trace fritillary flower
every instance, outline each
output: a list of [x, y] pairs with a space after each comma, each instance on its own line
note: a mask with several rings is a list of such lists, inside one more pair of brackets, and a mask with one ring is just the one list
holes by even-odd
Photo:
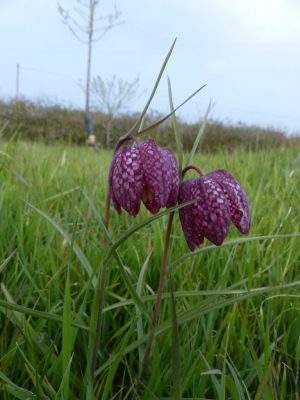
[[177, 202], [179, 186], [179, 172], [175, 157], [170, 149], [159, 147], [154, 139], [149, 139], [140, 143], [136, 143], [122, 147], [116, 151], [111, 164], [109, 174], [109, 188], [113, 204], [119, 215], [123, 207], [131, 216], [135, 217], [139, 213], [141, 201], [152, 214], [157, 213], [161, 208], [165, 207], [169, 208], [175, 206]]
[[[251, 212], [247, 196], [236, 179], [230, 175], [227, 171], [221, 169], [209, 173], [203, 176], [185, 181], [180, 184], [178, 200], [179, 204], [195, 199], [195, 202], [179, 210], [180, 219], [182, 227], [188, 245], [192, 251], [203, 243], [205, 237], [216, 245], [221, 245], [228, 233], [230, 223], [232, 222], [242, 234], [247, 234], [250, 229]], [[198, 169], [190, 165], [185, 171], [191, 168]]]

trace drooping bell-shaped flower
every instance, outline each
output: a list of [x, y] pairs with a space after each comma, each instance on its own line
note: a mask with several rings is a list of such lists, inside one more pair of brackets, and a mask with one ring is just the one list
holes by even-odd
[[246, 195], [237, 180], [224, 170], [217, 170], [200, 177], [184, 181], [180, 184], [178, 200], [179, 204], [195, 199], [195, 202], [179, 210], [180, 219], [185, 237], [189, 247], [193, 250], [203, 243], [205, 237], [216, 245], [221, 245], [226, 237], [231, 222], [244, 234], [249, 233], [251, 215], [249, 203]]
[[110, 167], [109, 176], [109, 188], [113, 204], [119, 215], [122, 207], [131, 215], [135, 217], [139, 211], [141, 200], [151, 213], [156, 213], [163, 207], [172, 207], [176, 205], [177, 201], [179, 186], [179, 172], [175, 157], [169, 149], [159, 147], [153, 139], [149, 139], [142, 142], [122, 147], [115, 153]]

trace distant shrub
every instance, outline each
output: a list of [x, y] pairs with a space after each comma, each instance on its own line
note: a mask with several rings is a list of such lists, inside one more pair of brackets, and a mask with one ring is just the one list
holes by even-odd
[[[0, 100], [0, 133], [3, 126], [2, 136], [9, 138], [16, 134], [23, 139], [48, 143], [57, 142], [66, 142], [80, 145], [86, 143], [86, 133], [84, 123], [84, 111], [65, 107], [55, 104], [47, 105], [24, 100], [7, 102]], [[237, 149], [250, 150], [255, 150], [283, 146], [287, 147], [300, 145], [300, 136], [288, 136], [282, 131], [270, 128], [266, 129], [254, 126], [226, 124], [221, 121], [208, 121], [205, 132], [201, 140], [201, 150], [207, 152], [216, 152], [220, 150], [233, 151]], [[119, 136], [127, 132], [136, 120], [137, 114], [123, 114], [113, 118], [112, 124], [111, 145], [113, 145]], [[170, 121], [166, 121], [155, 130], [154, 136], [160, 145], [174, 147], [175, 145]], [[189, 150], [192, 146], [200, 124], [191, 124], [179, 120], [179, 125], [183, 140], [184, 149]], [[93, 116], [94, 129], [98, 143], [105, 148], [106, 142], [106, 114], [96, 111]], [[145, 123], [146, 127], [163, 116], [156, 113], [149, 115]]]

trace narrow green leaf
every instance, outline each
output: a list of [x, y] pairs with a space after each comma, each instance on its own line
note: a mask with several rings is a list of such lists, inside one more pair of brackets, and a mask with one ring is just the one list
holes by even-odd
[[91, 368], [92, 378], [96, 368], [97, 360], [97, 356], [99, 349], [101, 339], [102, 327], [102, 318], [105, 298], [106, 276], [106, 264], [101, 266], [98, 276], [98, 285], [97, 285], [95, 301], [96, 307], [93, 307], [93, 312], [95, 312], [95, 320], [96, 324], [95, 326], [96, 332], [93, 345], [92, 360]]
[[[87, 361], [83, 380], [82, 397], [85, 393], [86, 398], [90, 398], [91, 400], [95, 397], [92, 396], [93, 389], [93, 383], [91, 371], [91, 368], [93, 356], [93, 350], [95, 342], [95, 337], [97, 318], [97, 309], [99, 302], [99, 290], [93, 290], [93, 296], [91, 310], [87, 312], [89, 312], [89, 329], [87, 343]], [[83, 304], [80, 308], [77, 314], [77, 317], [84, 313], [87, 313], [86, 309], [86, 305], [89, 304], [90, 288], [92, 287], [91, 278], [86, 286], [85, 295], [83, 303], [85, 304], [82, 309]]]
[[174, 115], [177, 110], [178, 110], [194, 97], [197, 93], [198, 94], [206, 85], [207, 84], [203, 85], [198, 89], [194, 92], [180, 104], [171, 112], [164, 117], [153, 124], [145, 128], [141, 131], [137, 131], [139, 132], [135, 133], [140, 135], [153, 130], [156, 128], [172, 116]]
[[202, 360], [206, 366], [207, 370], [202, 372], [201, 375], [209, 375], [212, 381], [216, 393], [220, 393], [221, 387], [219, 382], [217, 378], [216, 379], [216, 375], [221, 375], [222, 373], [221, 371], [216, 369], [212, 369], [203, 353], [199, 350], [200, 355], [202, 359]]
[[63, 388], [64, 398], [68, 399], [69, 395], [69, 373], [72, 349], [73, 345], [72, 319], [71, 314], [71, 303], [70, 282], [69, 271], [68, 269], [65, 290], [64, 302], [63, 313], [62, 336], [62, 349], [61, 353], [62, 361], [62, 368], [63, 376], [65, 377], [64, 382]]
[[66, 196], [76, 191], [78, 191], [82, 188], [79, 186], [77, 186], [73, 188], [56, 194], [49, 197], [43, 200], [45, 202], [47, 202], [55, 200], [58, 198]]
[[228, 355], [227, 354], [227, 358], [226, 363], [235, 383], [235, 386], [238, 393], [239, 399], [240, 400], [246, 400], [245, 394], [246, 392], [247, 398], [248, 400], [252, 400], [246, 386], [245, 382], [242, 379], [239, 372]]
[[120, 348], [116, 350], [116, 356], [114, 360], [109, 369], [108, 375], [105, 384], [103, 393], [101, 397], [102, 400], [107, 400], [109, 397], [109, 395], [113, 385], [113, 381], [115, 377], [117, 370], [124, 355], [124, 350], [126, 347], [128, 343], [131, 333], [130, 329], [127, 329], [127, 333], [125, 334], [124, 338], [121, 342]]
[[94, 212], [97, 219], [100, 224], [106, 238], [109, 243], [111, 243], [108, 253], [103, 261], [103, 265], [106, 265], [108, 261], [110, 255], [114, 256], [119, 268], [120, 273], [125, 284], [130, 294], [134, 301], [140, 309], [147, 320], [151, 323], [151, 318], [143, 302], [138, 295], [132, 283], [129, 278], [124, 265], [115, 247], [113, 250], [112, 248], [114, 244], [106, 227], [102, 218], [98, 212], [93, 202], [86, 193], [83, 192], [87, 200], [90, 205], [93, 212]]
[[16, 342], [16, 346], [21, 356], [24, 360], [24, 366], [28, 375], [34, 386], [35, 390], [38, 394], [40, 396], [45, 398], [45, 394], [42, 389], [42, 380], [39, 375], [35, 368], [32, 366], [24, 352], [22, 351], [20, 346], [18, 342]]
[[[16, 324], [21, 329], [23, 328], [24, 320], [25, 322], [24, 316], [22, 313], [15, 311], [11, 314], [13, 314], [13, 317], [10, 317], [11, 322]], [[15, 302], [11, 295], [4, 284], [5, 283], [1, 283], [1, 289], [5, 298], [6, 298], [7, 302], [12, 303], [10, 304], [15, 304]]]
[[264, 371], [264, 372], [263, 376], [261, 380], [258, 388], [255, 395], [254, 400], [259, 400], [265, 397], [264, 396], [264, 395], [268, 386], [268, 383], [271, 378], [272, 374], [272, 370], [274, 367], [274, 363], [275, 359], [276, 351], [273, 351], [267, 368]]
[[136, 129], [136, 128], [140, 126], [145, 115], [150, 105], [155, 94], [159, 84], [164, 71], [171, 55], [175, 45], [177, 39], [175, 39], [172, 44], [170, 50], [169, 50], [165, 59], [163, 63], [155, 83], [151, 93], [147, 102], [139, 118], [138, 119], [129, 131], [125, 134], [123, 138], [125, 138], [131, 135]]
[[[179, 315], [178, 316], [178, 325], [180, 326], [218, 309], [221, 309], [235, 303], [239, 303], [241, 302], [257, 296], [276, 291], [281, 291], [291, 287], [300, 286], [300, 281], [296, 281], [283, 285], [274, 286], [255, 288], [250, 290], [246, 293], [242, 295], [238, 296], [234, 296], [224, 300], [202, 307], [202, 304], [197, 305]], [[141, 343], [145, 343], [148, 339], [148, 335], [145, 336], [139, 340], [132, 343], [123, 351], [127, 354], [136, 349]], [[155, 336], [159, 335], [171, 328], [171, 321], [168, 320], [157, 326], [155, 333]], [[102, 365], [96, 372], [99, 373], [110, 365], [114, 359], [113, 355], [112, 358]]]
[[[55, 397], [56, 393], [52, 386], [51, 385], [44, 376], [42, 377], [37, 369], [33, 366], [28, 357], [28, 353], [27, 355], [22, 349], [18, 342], [16, 344], [19, 353], [24, 361], [24, 362], [27, 372], [29, 375], [36, 388], [43, 397], [43, 392], [41, 389], [41, 385], [44, 389], [46, 393], [47, 392], [51, 398]], [[56, 362], [57, 357], [53, 357], [53, 358]]]
[[141, 229], [143, 227], [162, 217], [189, 205], [195, 202], [195, 200], [191, 200], [191, 201], [186, 202], [171, 208], [165, 210], [146, 219], [130, 228], [121, 235], [118, 240], [115, 241], [109, 248], [108, 252], [105, 257], [106, 262], [110, 257], [113, 252], [128, 238], [137, 231]]
[[[0, 309], [2, 312], [1, 308], [10, 310], [15, 311], [21, 314], [28, 315], [30, 315], [38, 319], [42, 319], [55, 322], [62, 324], [63, 320], [62, 316], [40, 311], [25, 307], [9, 301], [0, 300]], [[80, 322], [76, 322], [72, 321], [72, 326], [80, 329], [86, 331], [90, 330], [89, 329], [88, 327]]]
[[200, 141], [205, 129], [209, 113], [210, 113], [212, 107], [212, 103], [210, 102], [205, 115], [199, 129], [198, 133], [194, 142], [193, 147], [191, 151], [187, 162], [186, 165], [190, 165], [196, 152]]
[[3, 395], [5, 391], [5, 390], [10, 393], [14, 395], [16, 399], [24, 400], [28, 400], [36, 398], [33, 393], [20, 387], [19, 387], [10, 380], [5, 374], [0, 371], [0, 383], [1, 381], [4, 383], [2, 391]]
[[174, 400], [181, 400], [181, 395], [182, 391], [181, 386], [181, 368], [180, 351], [179, 332], [177, 318], [175, 297], [174, 296], [174, 291], [173, 272], [170, 268], [169, 274], [170, 286], [171, 314], [172, 326], [171, 330], [172, 334], [172, 367], [173, 389], [173, 396]]
[[[138, 280], [136, 290], [140, 298], [142, 298], [142, 290], [148, 265], [152, 254], [152, 251], [147, 257], [141, 269]], [[143, 321], [141, 310], [136, 306], [137, 322], [137, 338], [138, 340], [142, 338], [144, 336]], [[144, 347], [145, 346], [141, 345], [138, 350], [139, 352], [139, 363], [140, 369], [142, 365], [142, 362], [144, 358]]]
[[227, 357], [228, 347], [230, 332], [230, 322], [227, 327], [227, 329], [225, 341], [225, 346], [223, 358], [223, 366], [221, 378], [221, 385], [220, 389], [219, 396], [218, 395], [219, 400], [226, 400], [226, 365]]
[[76, 243], [72, 243], [72, 239], [69, 234], [64, 231], [63, 229], [56, 221], [43, 211], [37, 208], [31, 204], [26, 201], [25, 202], [26, 204], [46, 219], [56, 230], [58, 232], [62, 235], [67, 243], [72, 249], [81, 263], [89, 278], [93, 273], [93, 269], [89, 261], [80, 248]]
[[[69, 384], [70, 370], [73, 358], [73, 355], [71, 355], [68, 363], [65, 370], [61, 381], [60, 386], [58, 390], [54, 399], [55, 400], [65, 399], [69, 399], [70, 397], [66, 397], [66, 387], [69, 387]], [[69, 396], [69, 391], [68, 389], [67, 394]], [[63, 393], [63, 397], [62, 395]]]
[[289, 234], [264, 235], [251, 237], [246, 237], [235, 239], [230, 240], [223, 243], [222, 246], [211, 245], [203, 247], [197, 248], [199, 249], [192, 251], [194, 252], [189, 252], [185, 254], [181, 257], [175, 260], [172, 264], [172, 266], [174, 266], [181, 263], [186, 259], [190, 257], [194, 257], [200, 253], [212, 250], [216, 250], [221, 248], [225, 246], [229, 246], [250, 242], [267, 240], [276, 239], [284, 239], [289, 238], [300, 237], [300, 233], [291, 233]]
[[4, 270], [6, 266], [14, 255], [15, 255], [16, 251], [16, 248], [2, 263], [1, 265], [0, 263], [0, 273]]
[[[96, 338], [97, 334], [98, 310], [99, 308], [100, 294], [98, 289], [94, 290], [91, 308], [89, 322], [89, 331], [87, 351], [87, 362], [85, 371], [84, 382], [86, 386], [93, 386], [93, 374], [94, 365], [96, 362], [96, 358], [98, 353], [98, 349], [99, 348], [95, 349]], [[95, 355], [95, 350], [97, 351]]]
[[168, 85], [169, 101], [171, 113], [173, 113], [172, 118], [172, 122], [175, 138], [177, 151], [179, 171], [181, 175], [182, 168], [183, 156], [183, 149], [181, 136], [180, 134], [176, 116], [174, 112], [174, 108], [173, 101], [171, 83], [169, 76], [168, 79]]
[[100, 225], [106, 239], [109, 243], [113, 243], [113, 242], [107, 229], [105, 225], [104, 219], [102, 217], [98, 211], [91, 197], [87, 194], [85, 190], [82, 190], [82, 193], [86, 199], [91, 209]]

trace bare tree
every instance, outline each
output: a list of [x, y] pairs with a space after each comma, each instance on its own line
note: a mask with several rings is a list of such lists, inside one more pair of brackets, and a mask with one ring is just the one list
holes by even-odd
[[86, 82], [85, 89], [85, 123], [87, 131], [89, 144], [93, 144], [95, 141], [90, 109], [90, 96], [91, 76], [92, 54], [93, 44], [98, 41], [101, 40], [108, 31], [120, 23], [119, 19], [121, 14], [115, 5], [114, 8], [114, 12], [108, 15], [96, 15], [97, 7], [99, 6], [100, 0], [75, 0], [78, 4], [74, 8], [72, 13], [62, 7], [60, 3], [57, 3], [59, 13], [62, 17], [63, 21], [68, 27], [71, 32], [77, 39], [88, 47], [87, 60]]
[[139, 76], [131, 82], [117, 77], [114, 75], [111, 79], [105, 81], [99, 76], [98, 76], [92, 80], [92, 91], [96, 98], [98, 108], [105, 113], [106, 137], [106, 147], [109, 147], [111, 141], [112, 127], [113, 119], [128, 109], [128, 106], [140, 96], [139, 89]]

